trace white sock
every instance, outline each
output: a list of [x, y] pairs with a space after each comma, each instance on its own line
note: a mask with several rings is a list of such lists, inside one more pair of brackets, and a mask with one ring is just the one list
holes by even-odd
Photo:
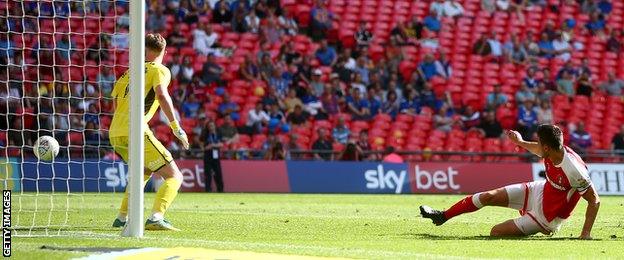
[[483, 207], [482, 203], [480, 201], [480, 197], [481, 193], [477, 193], [472, 196], [472, 201], [475, 206], [480, 209], [481, 208]]
[[148, 218], [152, 221], [158, 221], [164, 219], [164, 215], [162, 213], [158, 212], [155, 212]]
[[127, 222], [127, 216], [128, 215], [119, 213], [117, 217], [117, 219], [123, 222]]

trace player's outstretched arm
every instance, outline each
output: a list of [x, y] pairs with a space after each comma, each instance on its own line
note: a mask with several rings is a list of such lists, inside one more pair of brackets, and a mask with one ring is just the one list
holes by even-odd
[[524, 148], [530, 152], [540, 157], [543, 157], [542, 151], [538, 143], [536, 142], [531, 142], [523, 140], [523, 139], [519, 132], [512, 130], [505, 130], [505, 133], [513, 143], [520, 146]]
[[597, 215], [599, 208], [600, 204], [600, 200], [599, 196], [595, 190], [592, 184], [582, 196], [588, 203], [586, 210], [585, 219], [584, 225], [579, 239], [591, 239], [591, 231]]
[[174, 134], [179, 140], [185, 149], [189, 149], [189, 143], [188, 138], [185, 132], [181, 127], [176, 119], [175, 120], [174, 113], [175, 109], [172, 103], [172, 101], [167, 91], [166, 86], [161, 85], [157, 85], [155, 88], [157, 98], [161, 105], [161, 108], [169, 121], [170, 122], [170, 126]]

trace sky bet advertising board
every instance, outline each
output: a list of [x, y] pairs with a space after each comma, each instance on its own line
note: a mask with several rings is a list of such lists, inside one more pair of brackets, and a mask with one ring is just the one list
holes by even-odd
[[[513, 184], [542, 179], [543, 164], [515, 163], [404, 163], [350, 162], [284, 161], [229, 161], [223, 160], [222, 165], [225, 192], [328, 193], [339, 193], [404, 194], [408, 193], [429, 194], [451, 194], [474, 193]], [[29, 192], [124, 192], [129, 173], [126, 165], [118, 161], [57, 161], [50, 163], [31, 161], [20, 163], [18, 159], [0, 160], [0, 185], [7, 189]], [[624, 164], [588, 164], [589, 173], [599, 194], [604, 195], [624, 195]], [[202, 160], [176, 160], [183, 176], [181, 192], [203, 192], [205, 188], [205, 171]], [[154, 190], [149, 183], [146, 190]]]

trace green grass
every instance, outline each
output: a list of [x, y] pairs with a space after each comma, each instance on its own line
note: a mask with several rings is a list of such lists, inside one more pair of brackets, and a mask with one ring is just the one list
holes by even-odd
[[[121, 194], [100, 194], [70, 197], [42, 195], [35, 197], [21, 195], [22, 212], [19, 212], [19, 196], [13, 196], [13, 224], [22, 226], [37, 225], [64, 225], [66, 207], [70, 212], [67, 224], [72, 227], [60, 232], [61, 236], [51, 237], [13, 237], [13, 257], [20, 259], [64, 259], [88, 255], [93, 253], [44, 250], [40, 246], [75, 247], [197, 247], [302, 255], [384, 259], [471, 258], [624, 258], [624, 197], [603, 197], [601, 209], [593, 231], [594, 241], [582, 241], [574, 239], [579, 235], [583, 220], [585, 203], [581, 201], [573, 216], [553, 238], [541, 235], [522, 239], [492, 239], [485, 237], [492, 225], [517, 216], [517, 211], [501, 208], [486, 208], [475, 213], [458, 217], [438, 228], [417, 216], [420, 203], [444, 209], [462, 196], [418, 195], [358, 195], [274, 194], [198, 194], [184, 193], [179, 195], [166, 217], [183, 232], [146, 232], [144, 239], [119, 238], [119, 230], [110, 228]], [[33, 218], [33, 213], [24, 210], [33, 208], [36, 200], [39, 213]], [[154, 194], [146, 194], [146, 204], [151, 205]], [[28, 234], [27, 230], [17, 230], [18, 235]], [[36, 229], [31, 235], [42, 232]]]

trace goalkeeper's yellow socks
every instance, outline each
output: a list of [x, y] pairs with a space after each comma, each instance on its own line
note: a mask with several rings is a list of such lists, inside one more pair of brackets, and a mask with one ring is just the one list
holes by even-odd
[[[128, 196], [129, 196], [128, 192], [128, 188], [126, 186], [126, 190], [122, 201], [118, 216], [117, 218], [122, 221], [127, 221], [128, 205]], [[142, 190], [143, 189], [149, 180], [151, 176], [151, 172], [150, 174], [144, 174], [144, 181], [142, 186]]]
[[165, 213], [177, 195], [179, 189], [181, 185], [181, 180], [172, 177], [165, 180], [165, 181], [159, 189], [156, 195], [152, 211], [152, 216], [149, 218], [152, 220], [158, 220], [162, 219]]

